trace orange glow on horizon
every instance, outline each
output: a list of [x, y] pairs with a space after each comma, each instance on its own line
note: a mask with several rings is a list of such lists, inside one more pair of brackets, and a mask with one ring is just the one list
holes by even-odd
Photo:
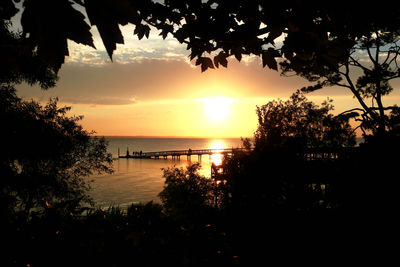
[[266, 100], [262, 99], [246, 100], [246, 99], [223, 97], [208, 97], [210, 98], [174, 99], [168, 99], [156, 102], [146, 101], [128, 105], [93, 105], [73, 104], [73, 114], [85, 115], [82, 123], [84, 127], [89, 130], [95, 130], [97, 135], [114, 136], [159, 136], [198, 137], [223, 138], [230, 137], [236, 138], [241, 137], [251, 137], [257, 125], [257, 118], [255, 110], [256, 105], [263, 104]]

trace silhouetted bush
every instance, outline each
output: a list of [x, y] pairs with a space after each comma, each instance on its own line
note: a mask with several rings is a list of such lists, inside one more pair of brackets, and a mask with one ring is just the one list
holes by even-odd
[[164, 169], [165, 184], [164, 188], [159, 195], [162, 201], [165, 212], [172, 218], [179, 220], [189, 220], [187, 221], [200, 220], [204, 216], [212, 212], [215, 207], [215, 201], [216, 197], [215, 193], [216, 189], [216, 184], [214, 180], [203, 176], [198, 173], [200, 167], [199, 163], [189, 165], [186, 169], [180, 168], [172, 168]]

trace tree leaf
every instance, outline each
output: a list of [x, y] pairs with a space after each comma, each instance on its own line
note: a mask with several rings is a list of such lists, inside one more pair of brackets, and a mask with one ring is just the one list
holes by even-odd
[[140, 41], [145, 35], [147, 39], [149, 36], [150, 31], [150, 27], [148, 25], [142, 24], [137, 24], [135, 28], [134, 32], [138, 37]]
[[213, 61], [216, 68], [219, 68], [219, 65], [218, 56], [215, 56]]
[[263, 67], [267, 66], [271, 69], [278, 70], [277, 62], [274, 58], [280, 56], [279, 52], [272, 48], [267, 49], [269, 50], [263, 52], [262, 55]]
[[165, 40], [169, 32], [167, 30], [163, 29], [159, 35], [160, 37], [161, 35], [164, 40]]
[[317, 84], [301, 88], [300, 91], [305, 93], [309, 93], [323, 88], [323, 84], [319, 82]]
[[199, 65], [201, 65], [201, 71], [203, 72], [207, 70], [209, 68], [210, 68], [214, 69], [214, 65], [211, 59], [206, 57], [199, 57], [196, 61], [196, 66]]
[[271, 56], [270, 53], [266, 52], [263, 52], [262, 57], [263, 67], [267, 66], [271, 69], [277, 70], [277, 63], [274, 57]]
[[226, 68], [228, 63], [227, 58], [227, 54], [223, 51], [221, 51], [218, 55], [214, 57], [214, 65], [218, 68], [219, 68], [219, 64], [220, 64]]
[[226, 56], [222, 58], [221, 58], [219, 62], [220, 62], [220, 64], [226, 68], [227, 68], [228, 62], [226, 58]]
[[31, 49], [37, 51], [38, 57], [57, 73], [64, 61], [65, 56], [69, 55], [67, 39], [70, 39], [78, 43], [94, 47], [92, 36], [90, 32], [90, 26], [84, 21], [85, 17], [82, 13], [72, 7], [72, 2], [65, 0], [54, 1], [48, 0], [26, 0], [24, 3], [24, 11], [21, 18], [21, 24], [23, 28], [24, 36], [28, 36], [27, 38], [31, 46]]
[[242, 58], [242, 49], [241, 47], [237, 47], [233, 49], [232, 48], [232, 52], [237, 60], [240, 62]]
[[162, 26], [162, 30], [160, 34], [158, 34], [164, 38], [162, 39], [166, 39], [166, 38], [168, 34], [169, 33], [173, 33], [173, 26], [171, 25], [166, 24]]
[[131, 22], [136, 21], [137, 18], [135, 17], [133, 12], [128, 12], [134, 17], [131, 19], [127, 18], [127, 14], [125, 14], [123, 8], [129, 6], [127, 1], [113, 1], [115, 2], [104, 0], [85, 0], [85, 5], [88, 16], [91, 24], [96, 25], [102, 39], [103, 43], [110, 58], [112, 61], [112, 56], [113, 52], [116, 48], [117, 43], [121, 44], [125, 43], [123, 37], [118, 24], [124, 25], [131, 21]]
[[147, 39], [149, 38], [149, 34], [151, 29], [150, 28], [148, 25], [145, 25], [143, 26], [144, 28], [145, 35]]
[[203, 58], [202, 57], [198, 57], [198, 58], [195, 63], [196, 66], [201, 65], [203, 60]]
[[208, 68], [210, 68], [214, 69], [215, 68], [213, 63], [211, 59], [209, 58], [205, 58], [205, 62], [206, 62]]

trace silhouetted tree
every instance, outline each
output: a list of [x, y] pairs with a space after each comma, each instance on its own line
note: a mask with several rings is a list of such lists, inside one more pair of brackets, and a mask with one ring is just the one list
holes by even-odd
[[[339, 151], [355, 144], [354, 130], [350, 126], [348, 117], [338, 117], [331, 114], [333, 107], [329, 100], [319, 106], [307, 100], [301, 92], [296, 92], [288, 101], [276, 100], [257, 108], [259, 123], [254, 135], [253, 150], [238, 151], [224, 161], [222, 176], [226, 178], [227, 192], [226, 203], [228, 218], [232, 228], [233, 244], [250, 260], [263, 260], [266, 251], [271, 252], [270, 258], [279, 258], [289, 254], [303, 253], [333, 248], [332, 241], [340, 241], [344, 236], [345, 228], [341, 228], [341, 220], [347, 216], [340, 216], [351, 200], [357, 199], [357, 183], [362, 179], [352, 179], [352, 168], [361, 168], [344, 154], [339, 154], [338, 158], [332, 157], [309, 159], [306, 153], [319, 153]], [[245, 145], [249, 147], [248, 140]]]
[[260, 107], [257, 107], [258, 123], [258, 127], [255, 133], [255, 148], [270, 147], [274, 146], [279, 147], [292, 146], [298, 149], [313, 148], [337, 148], [345, 146], [355, 146], [355, 133], [349, 123], [349, 116], [335, 116], [329, 113], [333, 110], [332, 100], [328, 100], [322, 103], [321, 108], [312, 102], [307, 100], [305, 96], [299, 91], [290, 97], [288, 101], [276, 100], [272, 101]]
[[[6, 0], [0, 2], [0, 59], [2, 63], [0, 67], [0, 120], [2, 127], [0, 135], [2, 152], [1, 156], [1, 188], [2, 210], [7, 212], [10, 216], [14, 213], [19, 212], [29, 216], [34, 212], [39, 214], [52, 208], [66, 213], [91, 202], [90, 198], [87, 193], [89, 186], [84, 178], [95, 172], [111, 172], [111, 155], [107, 154], [105, 140], [91, 137], [78, 123], [81, 117], [69, 117], [65, 114], [71, 108], [65, 107], [61, 108], [57, 107], [57, 99], [53, 99], [44, 107], [34, 101], [24, 101], [17, 96], [13, 85], [24, 81], [30, 84], [38, 83], [44, 89], [54, 86], [57, 79], [57, 73], [59, 66], [51, 56], [51, 47], [58, 47], [54, 43], [47, 48], [43, 43], [48, 45], [56, 39], [46, 40], [40, 37], [42, 42], [40, 46], [33, 42], [22, 33], [13, 32], [10, 19], [18, 12], [13, 1]], [[41, 23], [31, 21], [32, 38], [49, 29], [38, 25]], [[42, 11], [39, 4], [36, 11]], [[28, 1], [28, 13], [24, 16], [29, 16], [29, 5]], [[52, 1], [58, 3], [64, 1]]]
[[163, 189], [159, 195], [162, 201], [166, 213], [175, 219], [191, 222], [195, 220], [199, 220], [210, 212], [215, 206], [215, 200], [216, 184], [214, 180], [203, 176], [198, 173], [200, 167], [199, 163], [189, 165], [186, 169], [180, 168], [172, 168], [164, 169], [165, 184]]
[[106, 152], [106, 143], [104, 139], [91, 137], [90, 133], [84, 131], [78, 123], [81, 117], [68, 117], [66, 113], [69, 107], [57, 108], [57, 100], [53, 99], [44, 107], [34, 101], [24, 101], [17, 97], [13, 88], [2, 85], [0, 89], [0, 120], [2, 127], [0, 134], [0, 139], [2, 151], [0, 155], [1, 191], [1, 198], [8, 200], [6, 207], [11, 214], [21, 213], [29, 217], [32, 213], [41, 214], [51, 208], [57, 208], [64, 213], [74, 212], [81, 207], [91, 203], [91, 199], [87, 194], [89, 185], [85, 178], [94, 173], [111, 172], [112, 161], [111, 155]]
[[331, 178], [338, 174], [330, 159], [323, 161], [308, 161], [305, 153], [312, 153], [338, 151], [342, 148], [355, 146], [355, 134], [349, 123], [349, 117], [335, 116], [329, 113], [333, 108], [331, 101], [326, 101], [320, 107], [309, 101], [298, 91], [287, 101], [272, 101], [267, 104], [257, 108], [259, 123], [254, 136], [254, 149], [251, 153], [247, 152], [239, 152], [225, 162], [224, 170], [226, 175], [226, 179], [231, 190], [233, 205], [241, 207], [253, 206], [269, 210], [308, 211], [334, 205], [326, 197], [325, 192], [329, 190], [329, 185]]
[[[346, 51], [342, 51], [340, 56], [343, 57], [340, 63], [333, 67], [320, 62], [317, 58], [310, 54], [309, 57], [297, 58], [289, 58], [281, 63], [283, 74], [293, 72], [316, 84], [302, 88], [302, 92], [310, 92], [321, 89], [327, 86], [338, 86], [348, 89], [358, 101], [362, 108], [355, 108], [345, 112], [346, 113], [352, 112], [354, 117], [361, 122], [360, 127], [365, 135], [371, 134], [383, 133], [387, 131], [389, 127], [388, 112], [398, 110], [398, 106], [385, 106], [383, 103], [383, 97], [389, 94], [393, 89], [390, 84], [391, 80], [396, 79], [400, 77], [400, 72], [398, 58], [400, 55], [400, 32], [395, 25], [388, 25], [384, 27], [381, 25], [373, 25], [371, 32], [354, 40], [354, 46]], [[330, 53], [334, 54], [339, 52], [332, 46]], [[394, 23], [399, 23], [396, 19]], [[372, 105], [368, 105], [369, 101]]]

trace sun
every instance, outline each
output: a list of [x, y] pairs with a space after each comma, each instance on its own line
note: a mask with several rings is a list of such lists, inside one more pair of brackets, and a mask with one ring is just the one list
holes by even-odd
[[217, 122], [221, 122], [225, 120], [229, 117], [231, 104], [234, 102], [233, 99], [226, 97], [214, 97], [210, 98], [201, 99], [204, 104], [204, 110], [207, 117], [212, 121]]

